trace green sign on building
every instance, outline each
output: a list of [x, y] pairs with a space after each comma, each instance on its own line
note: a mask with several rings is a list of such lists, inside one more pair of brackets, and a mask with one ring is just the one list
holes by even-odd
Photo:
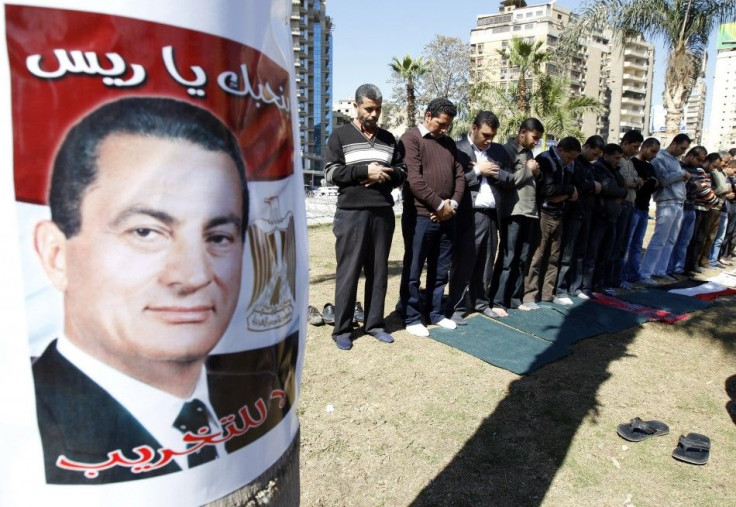
[[736, 22], [721, 24], [719, 30], [717, 46], [717, 50], [736, 49]]

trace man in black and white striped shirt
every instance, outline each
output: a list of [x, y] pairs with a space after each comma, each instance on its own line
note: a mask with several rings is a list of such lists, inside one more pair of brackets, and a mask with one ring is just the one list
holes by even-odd
[[384, 309], [388, 275], [387, 266], [395, 223], [391, 190], [401, 185], [406, 177], [406, 169], [401, 156], [396, 148], [396, 140], [392, 134], [378, 126], [382, 103], [381, 91], [373, 84], [364, 84], [357, 89], [354, 105], [357, 114], [354, 121], [333, 131], [328, 141], [326, 172], [327, 181], [339, 187], [337, 207], [332, 229], [336, 237], [336, 251], [337, 265], [335, 299], [335, 325], [332, 336], [339, 349], [348, 350], [352, 347], [351, 330], [357, 294], [357, 284], [362, 269], [366, 274], [364, 331], [382, 342], [390, 343], [394, 340], [384, 329]]

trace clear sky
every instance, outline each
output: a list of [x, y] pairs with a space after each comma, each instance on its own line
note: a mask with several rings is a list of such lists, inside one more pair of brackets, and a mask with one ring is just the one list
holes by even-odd
[[[402, 57], [407, 54], [416, 57], [420, 56], [424, 45], [431, 41], [436, 34], [457, 37], [468, 43], [470, 31], [476, 24], [476, 15], [498, 13], [501, 0], [453, 0], [373, 0], [369, 2], [360, 2], [353, 0], [327, 0], [327, 13], [334, 21], [333, 42], [333, 101], [353, 97], [355, 89], [362, 83], [369, 82], [378, 85], [387, 99], [391, 94], [389, 63], [393, 57]], [[661, 104], [666, 62], [666, 55], [659, 41], [649, 41], [655, 44], [655, 66], [652, 105]], [[704, 128], [708, 129], [708, 122], [716, 52], [715, 43], [717, 32], [713, 32], [708, 51], [707, 89], [708, 93]], [[571, 0], [559, 0], [557, 4], [575, 11], [582, 2]], [[539, 5], [547, 2], [527, 0], [528, 5]]]

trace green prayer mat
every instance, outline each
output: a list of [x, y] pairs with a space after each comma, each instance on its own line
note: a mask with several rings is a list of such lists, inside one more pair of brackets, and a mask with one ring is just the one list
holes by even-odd
[[482, 316], [472, 316], [467, 319], [468, 324], [452, 330], [436, 327], [430, 328], [430, 338], [474, 356], [490, 364], [510, 371], [517, 374], [528, 374], [547, 364], [571, 353], [567, 348], [540, 338], [517, 330]]
[[596, 329], [606, 333], [613, 334], [638, 325], [649, 320], [647, 316], [641, 315], [631, 312], [597, 303], [592, 300], [582, 300], [578, 298], [573, 298], [575, 304], [571, 306], [555, 305], [549, 305], [556, 311], [574, 317], [583, 326], [591, 331]]
[[596, 325], [591, 325], [586, 321], [579, 318], [578, 314], [583, 311], [582, 308], [577, 309], [573, 306], [567, 311], [556, 311], [557, 305], [540, 305], [540, 309], [531, 311], [509, 310], [509, 316], [497, 319], [501, 323], [507, 325], [525, 333], [533, 335], [562, 346], [570, 345], [580, 340], [604, 333], [605, 329]]

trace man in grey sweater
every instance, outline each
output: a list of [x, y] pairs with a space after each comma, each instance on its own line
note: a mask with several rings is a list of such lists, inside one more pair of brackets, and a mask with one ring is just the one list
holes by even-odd
[[654, 276], [667, 276], [667, 269], [672, 249], [677, 239], [683, 213], [683, 206], [686, 196], [685, 182], [690, 179], [690, 173], [683, 169], [678, 160], [689, 147], [691, 140], [686, 134], [678, 134], [673, 139], [667, 149], [659, 152], [657, 156], [652, 162], [659, 185], [659, 189], [653, 194], [653, 198], [656, 203], [656, 219], [654, 232], [642, 260], [640, 271], [641, 277], [640, 284], [654, 287], [659, 284], [650, 277]]

